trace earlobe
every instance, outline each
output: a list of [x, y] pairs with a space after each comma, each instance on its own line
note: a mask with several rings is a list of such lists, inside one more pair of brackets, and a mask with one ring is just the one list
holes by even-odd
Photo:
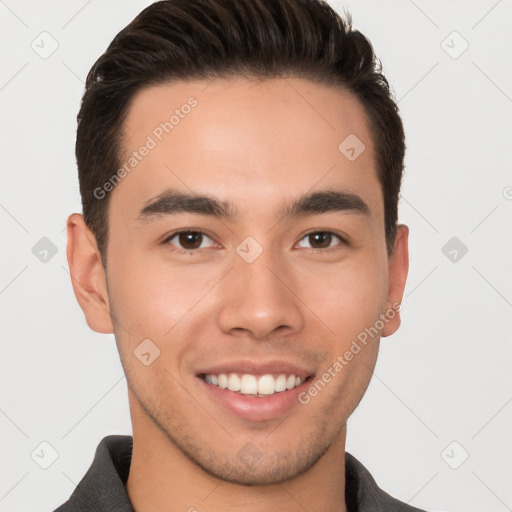
[[386, 307], [386, 316], [389, 320], [386, 323], [382, 331], [382, 336], [385, 337], [390, 335], [397, 331], [400, 325], [400, 318], [399, 305], [401, 304], [407, 277], [409, 264], [408, 242], [409, 228], [405, 225], [398, 225], [395, 239], [393, 252], [389, 258], [389, 290], [388, 299]]
[[67, 256], [73, 289], [78, 302], [84, 313], [87, 323], [92, 330], [101, 333], [113, 333], [113, 325], [111, 319], [105, 272], [101, 260], [101, 256], [97, 246], [95, 236], [86, 224], [82, 215], [74, 213], [69, 216], [67, 222]]

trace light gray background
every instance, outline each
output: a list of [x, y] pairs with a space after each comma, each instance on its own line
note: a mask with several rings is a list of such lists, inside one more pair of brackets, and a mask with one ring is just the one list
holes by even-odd
[[[466, 512], [511, 510], [511, 327], [512, 289], [510, 276], [512, 191], [511, 160], [512, 66], [511, 0], [459, 1], [331, 1], [336, 9], [346, 6], [353, 15], [354, 25], [371, 39], [393, 86], [405, 124], [409, 149], [399, 219], [411, 227], [411, 267], [403, 305], [403, 325], [397, 334], [382, 341], [379, 363], [367, 394], [349, 422], [347, 449], [365, 464], [385, 491], [421, 508]], [[0, 44], [1, 160], [0, 220], [2, 231], [0, 303], [2, 310], [0, 427], [2, 432], [0, 511], [50, 511], [67, 499], [90, 465], [97, 444], [105, 434], [131, 434], [126, 385], [113, 337], [89, 331], [74, 297], [67, 268], [65, 224], [68, 213], [81, 210], [74, 153], [75, 121], [86, 73], [117, 32], [150, 2], [141, 1], [55, 0], [45, 2], [0, 0]], [[59, 251], [44, 264], [32, 252], [32, 247], [43, 237], [48, 237]], [[60, 455], [48, 469], [42, 469], [30, 456], [34, 450], [50, 463], [51, 451], [38, 445], [48, 441]], [[52, 37], [59, 43], [55, 52], [45, 60], [31, 47], [32, 41], [40, 53], [51, 49]], [[442, 248], [454, 236], [469, 249], [465, 255], [455, 247]], [[460, 56], [466, 40], [470, 47]]]

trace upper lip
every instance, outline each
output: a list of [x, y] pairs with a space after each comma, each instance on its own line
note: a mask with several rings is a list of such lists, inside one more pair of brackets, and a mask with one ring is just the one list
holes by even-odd
[[202, 368], [197, 371], [197, 375], [204, 375], [208, 374], [212, 375], [235, 373], [259, 375], [270, 374], [291, 374], [304, 379], [314, 374], [314, 372], [303, 365], [301, 365], [287, 361], [274, 359], [266, 361], [259, 361], [243, 359], [219, 363]]

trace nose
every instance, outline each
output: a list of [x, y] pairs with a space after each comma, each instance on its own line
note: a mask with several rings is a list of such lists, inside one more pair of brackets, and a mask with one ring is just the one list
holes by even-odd
[[301, 330], [305, 326], [301, 299], [294, 294], [293, 278], [290, 271], [285, 272], [282, 264], [278, 265], [271, 255], [264, 251], [255, 262], [248, 263], [241, 259], [235, 260], [235, 265], [227, 279], [222, 282], [222, 289], [220, 293], [222, 304], [218, 319], [220, 328], [225, 332], [232, 335], [270, 341], [273, 336], [286, 336]]

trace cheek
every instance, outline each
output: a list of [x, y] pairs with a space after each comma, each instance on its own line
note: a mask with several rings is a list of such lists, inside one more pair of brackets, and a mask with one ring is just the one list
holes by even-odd
[[198, 265], [185, 268], [176, 268], [170, 265], [153, 261], [147, 257], [125, 256], [122, 260], [122, 264], [113, 266], [109, 274], [109, 293], [112, 305], [119, 320], [130, 334], [137, 338], [144, 337], [157, 340], [164, 340], [171, 336], [175, 325], [193, 316], [195, 307], [218, 279], [210, 267]]
[[[178, 280], [175, 273], [167, 273], [140, 264], [129, 269], [118, 268], [112, 273], [110, 290], [111, 306], [114, 316], [115, 334], [119, 353], [125, 370], [130, 372], [130, 384], [141, 399], [150, 389], [161, 389], [173, 383], [165, 369], [178, 379], [180, 373], [178, 364], [188, 348], [187, 338], [179, 335], [188, 317], [187, 313], [200, 298], [202, 291], [181, 276]], [[148, 352], [151, 363], [145, 367], [144, 356]]]
[[379, 315], [384, 311], [388, 293], [388, 271], [383, 259], [362, 255], [336, 265], [317, 265], [301, 272], [299, 277], [301, 291], [299, 295], [311, 309], [335, 334], [331, 333], [339, 341], [344, 343], [354, 338], [364, 329], [374, 324]]

